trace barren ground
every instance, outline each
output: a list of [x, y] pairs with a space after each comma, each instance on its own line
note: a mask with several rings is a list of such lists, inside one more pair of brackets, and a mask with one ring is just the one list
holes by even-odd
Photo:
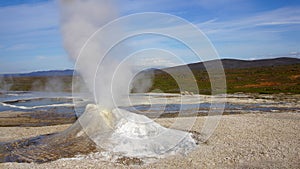
[[[28, 163], [4, 163], [0, 164], [0, 168], [26, 168], [30, 169], [37, 168], [117, 168], [300, 168], [300, 113], [285, 113], [248, 114], [231, 115], [223, 116], [213, 136], [209, 139], [207, 143], [200, 144], [198, 148], [186, 156], [177, 155], [156, 161], [156, 162], [139, 166], [135, 165], [129, 165], [117, 163], [113, 163], [99, 159], [93, 154], [79, 158], [66, 159], [62, 159], [47, 163], [42, 164]], [[42, 134], [57, 132], [65, 129], [70, 125], [57, 125], [59, 126], [39, 127], [0, 127], [0, 142], [35, 136]], [[200, 131], [206, 117], [198, 117], [192, 131]], [[171, 125], [175, 118], [165, 118], [155, 120], [165, 126]]]

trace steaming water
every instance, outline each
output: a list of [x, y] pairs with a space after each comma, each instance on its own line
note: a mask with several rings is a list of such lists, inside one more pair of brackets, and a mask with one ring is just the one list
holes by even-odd
[[71, 94], [70, 93], [58, 92], [54, 93], [44, 92], [34, 92], [32, 91], [28, 92], [12, 91], [8, 91], [6, 92], [2, 92], [0, 95], [0, 111], [20, 111], [24, 112], [37, 111], [46, 111], [52, 108], [57, 108], [57, 111], [62, 112], [62, 113], [68, 109], [68, 111], [73, 110], [73, 98]]
[[[182, 96], [178, 94], [139, 94], [131, 95], [132, 102], [136, 102], [137, 104], [130, 106], [125, 106], [121, 108], [138, 114], [142, 114], [152, 118], [163, 117], [174, 117], [171, 115], [180, 112], [182, 116], [188, 116], [192, 112], [193, 115], [207, 115], [209, 110], [212, 106], [210, 98], [206, 96], [202, 95], [186, 96]], [[252, 96], [250, 95], [229, 95], [228, 98], [235, 99], [226, 103], [225, 106], [224, 113], [228, 114], [245, 113], [255, 113], [259, 112], [261, 113], [290, 111], [288, 112], [299, 112], [300, 110], [299, 106], [292, 105], [286, 106], [287, 105], [292, 104], [287, 101], [282, 101], [279, 103], [270, 99], [265, 99], [258, 102], [254, 100], [251, 100]], [[148, 103], [143, 101], [149, 99]], [[221, 95], [219, 99], [223, 99]], [[239, 101], [244, 100], [243, 103]], [[218, 98], [215, 99], [218, 100]]]
[[[168, 155], [180, 153], [183, 154], [187, 153], [195, 147], [195, 142], [191, 137], [190, 133], [182, 131], [166, 128], [156, 123], [148, 117], [154, 118], [161, 117], [172, 117], [181, 110], [184, 115], [189, 115], [190, 112], [195, 112], [206, 115], [210, 107], [210, 97], [197, 95], [191, 96], [184, 96], [173, 94], [134, 94], [129, 97], [134, 105], [124, 105], [121, 107], [113, 109], [112, 112], [107, 112], [102, 108], [86, 101], [82, 101], [82, 111], [86, 111], [72, 127], [63, 133], [36, 139], [34, 138], [24, 143], [24, 147], [20, 153], [16, 144], [7, 144], [18, 151], [6, 151], [2, 152], [2, 162], [9, 161], [17, 161], [23, 157], [31, 157], [28, 162], [32, 162], [40, 160], [47, 162], [48, 161], [55, 160], [62, 157], [72, 157], [83, 149], [85, 153], [89, 153], [93, 150], [93, 146], [87, 148], [86, 144], [94, 145], [88, 138], [92, 138], [101, 148], [100, 154], [105, 154], [110, 157], [135, 157], [145, 160], [158, 158], [162, 158]], [[70, 110], [74, 111], [72, 102], [74, 98], [70, 93], [23, 92], [2, 92], [0, 95], [0, 113], [5, 110], [26, 112], [41, 111], [47, 115], [38, 118], [48, 118], [47, 111], [56, 111], [62, 113]], [[225, 112], [229, 113], [268, 112], [293, 111], [300, 112], [300, 108], [297, 102], [292, 103], [284, 100], [279, 101], [275, 101], [271, 99], [262, 99], [258, 102], [254, 100], [248, 99], [252, 96], [241, 97], [232, 95], [230, 99], [235, 98], [236, 100], [226, 104]], [[63, 145], [68, 144], [68, 141], [72, 141], [79, 145], [76, 147], [66, 147], [62, 146], [62, 151], [56, 149], [56, 145]], [[79, 123], [89, 123], [89, 127], [84, 129], [85, 132], [77, 132], [74, 128], [81, 128]], [[183, 99], [185, 104], [181, 104], [180, 99]], [[89, 137], [81, 135], [86, 132]], [[0, 163], [1, 161], [1, 148], [0, 150]], [[28, 152], [26, 147], [32, 151]], [[46, 125], [50, 123], [45, 123], [41, 125]], [[54, 114], [55, 117], [60, 114]], [[245, 102], [238, 102], [242, 100]], [[65, 120], [70, 117], [62, 119]], [[64, 140], [66, 138], [70, 140]]]
[[[120, 108], [139, 114], [142, 114], [152, 118], [160, 117], [161, 115], [166, 114], [178, 113], [180, 110], [184, 113], [192, 112], [196, 112], [200, 114], [206, 115], [211, 105], [208, 100], [194, 96], [186, 96], [184, 102], [190, 104], [180, 104], [179, 101], [180, 95], [172, 94], [134, 94], [130, 96], [134, 105], [128, 106], [121, 106]], [[55, 111], [62, 113], [73, 111], [75, 114], [74, 109], [73, 100], [75, 96], [70, 93], [62, 92], [51, 93], [47, 92], [36, 92], [32, 91], [28, 92], [18, 91], [9, 91], [5, 92], [0, 92], [0, 111], [20, 111], [24, 112], [41, 111], [48, 111], [55, 108]], [[225, 112], [231, 113], [240, 112], [272, 112], [288, 110], [289, 111], [298, 110], [298, 108], [292, 107], [278, 107], [278, 105], [273, 103], [249, 103], [251, 102], [242, 104], [238, 103], [227, 103], [225, 107]], [[81, 115], [84, 111], [86, 105], [91, 102], [81, 100], [82, 105], [76, 108], [77, 115]], [[149, 97], [151, 100], [151, 106], [149, 101]], [[81, 99], [76, 98], [77, 102]]]

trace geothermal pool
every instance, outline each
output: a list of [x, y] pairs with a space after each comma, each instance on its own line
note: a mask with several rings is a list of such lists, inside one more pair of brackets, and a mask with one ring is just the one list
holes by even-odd
[[[84, 112], [85, 106], [92, 101], [81, 99], [75, 95], [65, 92], [56, 92], [51, 93], [47, 92], [21, 91], [8, 91], [6, 92], [0, 92], [0, 112], [5, 112], [9, 111], [14, 112], [25, 112], [29, 113], [36, 112], [52, 112], [64, 114], [72, 114], [75, 116], [79, 116]], [[118, 107], [123, 109], [152, 118], [167, 117], [174, 117], [180, 111], [182, 112], [182, 116], [189, 116], [191, 111], [192, 112], [197, 115], [206, 115], [211, 106], [211, 97], [203, 95], [189, 95], [181, 97], [179, 94], [156, 94], [153, 93], [149, 94], [134, 94], [130, 95], [132, 105], [125, 105]], [[228, 95], [226, 101], [224, 113], [227, 114], [233, 114], [247, 112], [247, 113], [264, 112], [296, 111], [300, 111], [297, 105], [292, 106], [290, 101], [285, 102], [284, 100], [277, 102], [271, 97], [263, 97], [259, 99], [254, 99], [252, 95]], [[75, 113], [74, 108], [73, 99], [76, 99], [77, 105], [76, 109], [77, 113]], [[223, 96], [219, 96], [213, 99], [217, 100], [225, 98]]]
[[69, 93], [58, 93], [36, 92], [32, 92], [12, 91], [9, 91], [5, 92], [0, 92], [0, 111], [9, 111], [7, 110], [16, 111], [27, 111], [42, 110], [46, 110], [52, 107], [64, 107], [64, 108], [73, 106], [72, 101], [72, 95]]
[[[158, 137], [157, 142], [152, 142], [138, 141], [142, 137], [147, 138], [156, 134], [159, 136], [165, 136], [159, 134], [168, 131], [171, 136], [178, 136], [178, 140], [184, 136], [188, 136], [180, 148], [173, 151], [186, 153], [196, 145], [186, 131], [179, 131], [161, 127], [152, 120], [156, 118], [173, 118], [179, 116], [179, 112], [181, 112], [180, 116], [198, 116], [207, 115], [211, 106], [211, 102], [216, 102], [221, 101], [226, 103], [225, 106], [224, 114], [253, 113], [269, 113], [292, 112], [300, 112], [299, 96], [275, 95], [250, 95], [243, 94], [227, 95], [227, 99], [222, 95], [217, 96], [195, 95], [163, 94], [156, 94], [152, 93], [144, 94], [134, 94], [130, 95], [131, 105], [122, 105], [118, 108], [113, 110], [113, 117], [109, 116], [105, 111], [99, 110], [90, 101], [68, 93], [23, 92], [1, 92], [0, 97], [0, 126], [44, 126], [69, 123], [74, 123], [69, 129], [61, 133], [51, 134], [23, 140], [14, 141], [10, 143], [0, 143], [6, 149], [0, 149], [0, 162], [16, 161], [23, 162], [45, 162], [55, 160], [64, 157], [72, 157], [78, 153], [87, 154], [91, 152], [98, 151], [103, 153], [112, 152], [116, 154], [124, 153], [131, 158], [138, 158], [142, 157], [149, 158], [160, 154], [164, 155], [170, 144], [169, 139]], [[81, 125], [80, 124], [86, 120], [91, 127], [100, 126], [99, 130], [96, 128], [90, 131], [83, 132]], [[108, 151], [96, 150], [95, 141]], [[78, 100], [75, 114], [73, 99]], [[141, 145], [133, 150], [127, 147], [132, 147], [135, 145]], [[100, 119], [101, 124], [96, 120], [94, 125], [92, 124], [94, 119]], [[85, 111], [90, 112], [85, 116], [81, 114]], [[122, 155], [116, 158], [123, 159]], [[136, 114], [146, 115], [140, 116]], [[82, 119], [77, 121], [77, 118]]]

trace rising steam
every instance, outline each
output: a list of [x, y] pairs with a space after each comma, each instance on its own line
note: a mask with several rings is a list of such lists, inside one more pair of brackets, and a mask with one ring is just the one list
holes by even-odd
[[[137, 85], [134, 89], [139, 92], [144, 92], [146, 88], [151, 88], [151, 81], [148, 76], [139, 73], [134, 64], [134, 59], [130, 58], [131, 51], [125, 43], [114, 44], [118, 39], [122, 33], [122, 29], [128, 27], [128, 23], [124, 23], [108, 29], [102, 29], [104, 25], [118, 16], [117, 9], [111, 0], [61, 0], [62, 28], [62, 32], [64, 41], [64, 45], [70, 57], [76, 62], [75, 69], [83, 80], [85, 85], [94, 99], [94, 104], [90, 104], [86, 106], [85, 112], [79, 119], [80, 123], [89, 137], [102, 149], [126, 156], [135, 157], [149, 157], [153, 158], [162, 157], [167, 154], [173, 154], [178, 152], [185, 153], [189, 151], [195, 147], [195, 143], [190, 134], [185, 132], [166, 128], [161, 126], [145, 116], [132, 113], [123, 109], [119, 109], [118, 106], [123, 105], [127, 105], [129, 100], [129, 94], [133, 86], [131, 82], [137, 74]], [[146, 77], [149, 80], [143, 81]], [[99, 28], [102, 31], [98, 32]], [[107, 49], [110, 49], [108, 53]]]
[[[61, 17], [62, 15], [61, 24], [64, 43], [64, 46], [69, 56], [76, 62], [79, 56], [84, 59], [79, 60], [82, 62], [77, 62], [76, 69], [83, 79], [85, 84], [90, 91], [90, 92], [94, 92], [94, 81], [97, 68], [99, 62], [103, 59], [104, 55], [104, 51], [103, 46], [100, 46], [101, 43], [105, 43], [104, 39], [108, 39], [110, 37], [100, 37], [103, 39], [100, 41], [95, 41], [91, 43], [88, 53], [80, 53], [90, 36], [104, 25], [113, 19], [117, 17], [117, 13], [112, 1], [110, 0], [62, 0], [61, 3]], [[111, 84], [105, 83], [107, 84], [102, 83], [101, 90], [101, 95], [106, 98], [105, 101], [107, 103], [102, 102], [106, 108], [112, 108], [112, 103], [111, 94], [109, 93]], [[109, 79], [109, 75], [103, 73], [104, 76], [103, 79]], [[111, 65], [107, 65], [106, 72], [110, 72], [108, 67]]]
[[[109, 60], [105, 59], [105, 50], [110, 39], [121, 31], [119, 28], [114, 29], [113, 34], [102, 34], [101, 37], [93, 39], [89, 39], [93, 34], [103, 26], [117, 17], [118, 15], [116, 6], [112, 0], [78, 0], [74, 1], [66, 0], [61, 0], [61, 11], [62, 17], [61, 22], [64, 46], [69, 55], [76, 62], [76, 69], [83, 79], [85, 84], [91, 93], [93, 93], [95, 98], [95, 102], [99, 103], [105, 108], [110, 110], [114, 107], [116, 102], [119, 102], [121, 96], [128, 95], [130, 89], [128, 87], [133, 75], [130, 64], [123, 64], [119, 66], [122, 57], [127, 49], [124, 47], [119, 48], [118, 51], [109, 56]], [[101, 61], [106, 61], [107, 63], [101, 65]], [[115, 70], [117, 66], [119, 69]]]
[[9, 91], [13, 85], [13, 81], [12, 77], [8, 76], [10, 77], [5, 77], [0, 75], [0, 91]]

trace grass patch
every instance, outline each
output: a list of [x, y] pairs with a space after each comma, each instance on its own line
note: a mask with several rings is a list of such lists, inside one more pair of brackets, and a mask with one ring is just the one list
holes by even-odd
[[[277, 66], [236, 69], [225, 69], [227, 89], [227, 93], [235, 93], [240, 92], [249, 93], [272, 94], [281, 93], [300, 94], [300, 64], [295, 64], [293, 65]], [[195, 79], [189, 77], [178, 70], [172, 70], [173, 77], [164, 71], [156, 70], [154, 73], [153, 85], [148, 92], [154, 92], [177, 93], [184, 91], [195, 92], [192, 84], [194, 84], [196, 80], [200, 94], [211, 94], [211, 86], [207, 71], [201, 70], [192, 70]], [[39, 91], [62, 91], [71, 92], [72, 82], [72, 76], [62, 76], [54, 77], [49, 76], [47, 77], [5, 77], [0, 84], [0, 90], [10, 85], [10, 90], [19, 91], [28, 91], [32, 90]], [[181, 86], [177, 85], [181, 83]]]
[[[236, 92], [253, 93], [268, 94], [283, 93], [300, 94], [300, 64], [293, 65], [280, 66], [266, 67], [247, 68], [241, 69], [229, 69], [225, 70], [227, 89], [227, 93], [238, 93]], [[184, 82], [184, 86], [187, 86], [181, 91], [185, 91], [196, 92], [191, 89], [188, 88], [189, 84], [194, 83], [194, 79], [192, 79], [186, 76], [181, 76], [180, 72], [171, 72], [177, 78], [174, 78], [167, 73], [162, 71], [157, 71], [156, 70], [152, 88], [148, 91], [155, 89], [159, 89], [162, 91], [172, 93], [177, 93], [180, 91], [175, 79], [179, 78], [183, 79], [179, 82]], [[192, 70], [196, 80], [199, 90], [200, 94], [211, 94], [211, 86], [209, 77], [207, 71], [194, 71]]]

